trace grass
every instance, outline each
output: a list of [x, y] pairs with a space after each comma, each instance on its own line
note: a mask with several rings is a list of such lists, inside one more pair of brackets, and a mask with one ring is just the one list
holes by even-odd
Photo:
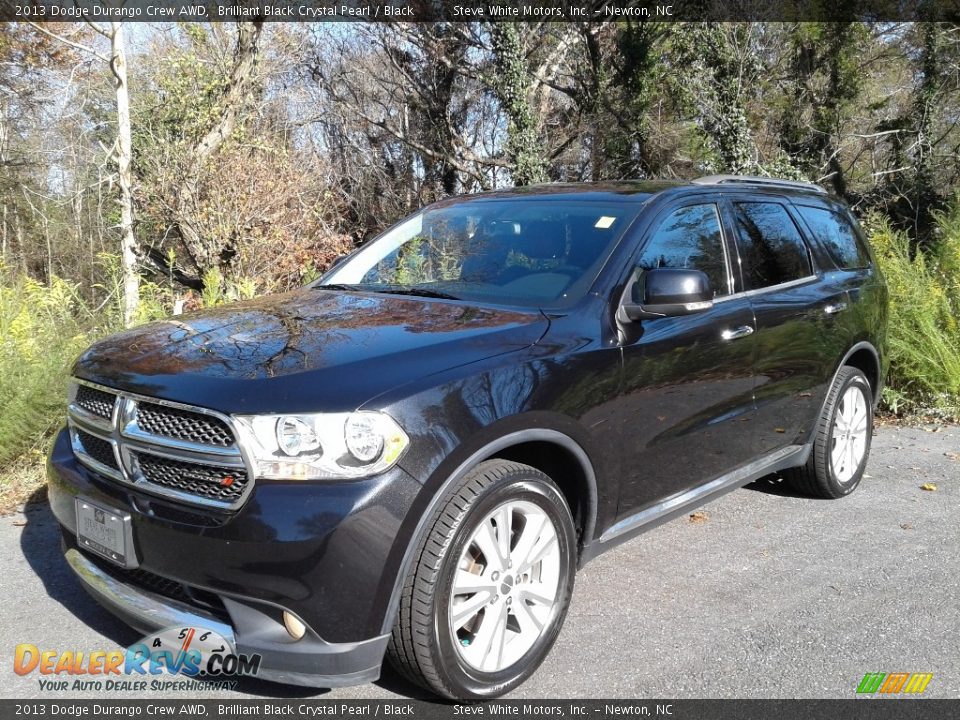
[[[121, 327], [122, 309], [118, 301], [121, 296], [120, 269], [117, 257], [105, 253], [98, 258], [105, 284], [97, 289], [113, 301], [96, 310], [86, 303], [77, 285], [55, 276], [45, 284], [0, 265], [0, 514], [9, 513], [44, 485], [44, 461], [54, 434], [64, 423], [70, 369], [76, 357], [96, 339]], [[255, 284], [248, 279], [226, 280], [217, 273], [208, 272], [204, 277], [205, 285], [202, 303], [209, 306], [253, 296]], [[137, 324], [168, 316], [174, 300], [173, 288], [142, 281]]]
[[52, 278], [48, 285], [17, 275], [0, 266], [0, 411], [0, 511], [9, 511], [12, 503], [21, 501], [43, 484], [43, 463], [52, 435], [64, 423], [65, 403], [69, 368], [75, 358], [104, 328], [83, 301], [76, 286], [59, 278]]
[[28, 501], [38, 501], [45, 498], [46, 479], [45, 470], [45, 452], [38, 451], [33, 455], [22, 456], [16, 464], [9, 465], [0, 476], [0, 515], [6, 515], [15, 512], [19, 506]]

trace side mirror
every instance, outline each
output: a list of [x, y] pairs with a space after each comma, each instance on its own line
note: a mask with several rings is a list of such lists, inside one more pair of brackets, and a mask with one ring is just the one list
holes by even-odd
[[621, 305], [620, 312], [627, 321], [635, 322], [640, 320], [687, 315], [707, 310], [713, 307], [713, 292], [706, 274], [698, 270], [667, 268], [657, 268], [645, 272], [630, 288], [629, 300]]

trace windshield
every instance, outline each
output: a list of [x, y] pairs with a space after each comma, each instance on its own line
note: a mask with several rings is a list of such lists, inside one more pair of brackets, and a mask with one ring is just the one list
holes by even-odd
[[640, 205], [612, 202], [526, 199], [476, 200], [424, 210], [398, 225], [362, 249], [327, 276], [321, 284], [368, 291], [433, 296], [528, 307], [572, 305], [587, 292], [607, 255], [640, 210]]

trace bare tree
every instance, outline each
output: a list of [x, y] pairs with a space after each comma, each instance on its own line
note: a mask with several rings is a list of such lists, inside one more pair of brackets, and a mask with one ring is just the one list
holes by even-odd
[[183, 175], [180, 188], [172, 215], [184, 245], [194, 264], [201, 273], [216, 263], [197, 229], [196, 218], [199, 206], [198, 188], [206, 164], [234, 131], [244, 100], [250, 91], [254, 77], [253, 71], [256, 64], [259, 51], [258, 45], [263, 27], [263, 19], [250, 22], [238, 22], [237, 27], [237, 38], [233, 62], [219, 106], [220, 112], [212, 126], [202, 135], [189, 152], [189, 161]]
[[131, 164], [132, 160], [132, 148], [129, 93], [127, 77], [127, 63], [124, 48], [123, 23], [113, 22], [108, 25], [88, 23], [90, 28], [110, 42], [109, 57], [75, 38], [55, 33], [38, 24], [30, 23], [36, 30], [75, 49], [91, 55], [106, 63], [112, 75], [115, 94], [117, 121], [117, 134], [115, 143], [108, 154], [115, 160], [120, 194], [120, 207], [121, 259], [123, 290], [123, 319], [126, 326], [131, 326], [135, 320], [139, 303], [139, 249], [134, 230], [134, 217]]

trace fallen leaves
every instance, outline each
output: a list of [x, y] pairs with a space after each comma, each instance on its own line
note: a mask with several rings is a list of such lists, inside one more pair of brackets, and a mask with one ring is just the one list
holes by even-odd
[[936, 484], [931, 482], [921, 484], [920, 489], [927, 491], [935, 491], [938, 489]]
[[693, 513], [689, 515], [689, 522], [694, 523], [703, 523], [708, 521], [710, 517], [709, 513], [705, 511], [700, 510]]

